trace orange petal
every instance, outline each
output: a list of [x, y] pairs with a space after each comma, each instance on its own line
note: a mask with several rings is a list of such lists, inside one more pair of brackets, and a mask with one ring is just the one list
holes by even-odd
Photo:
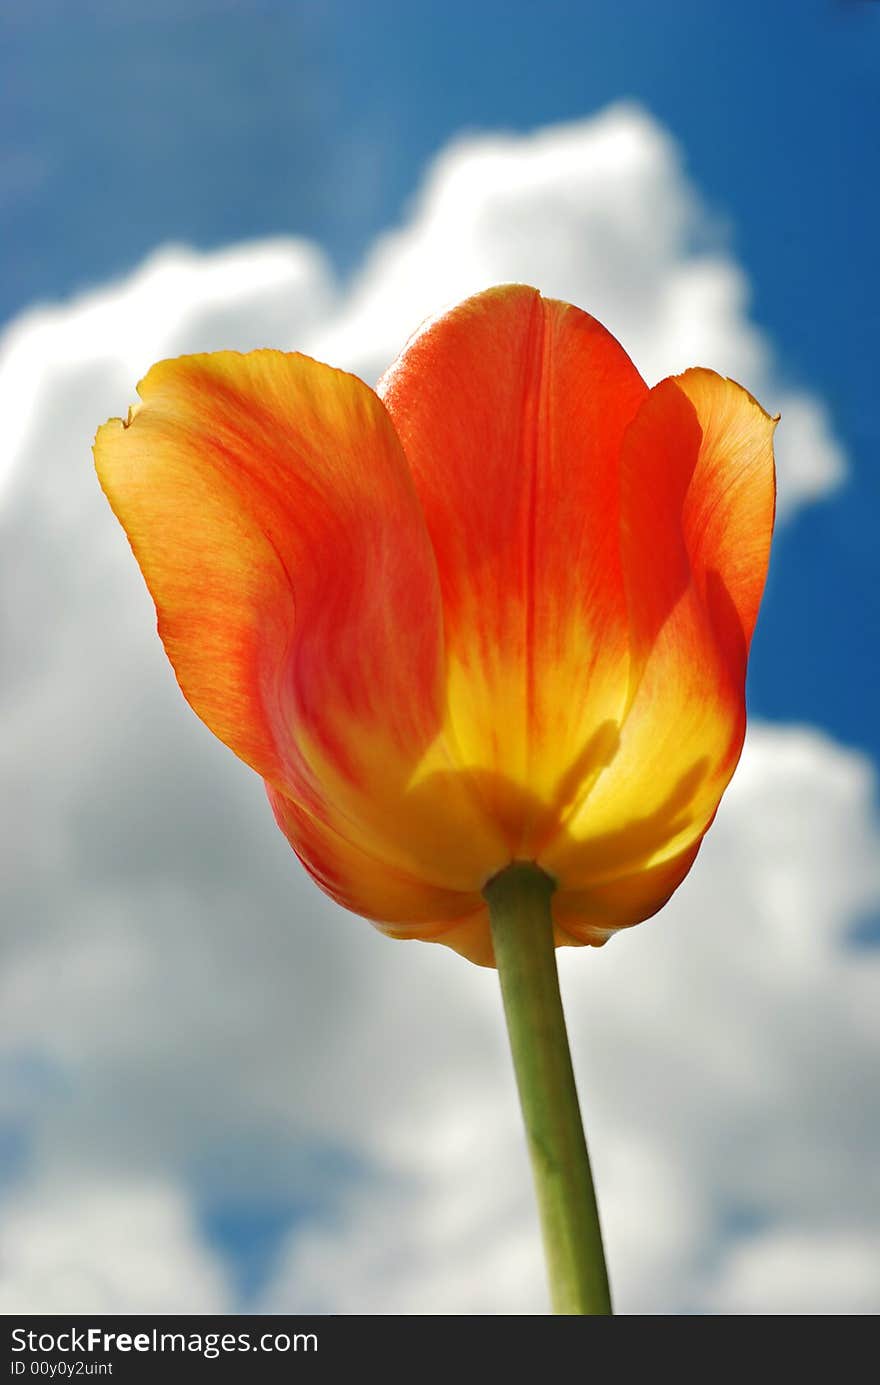
[[[211, 730], [274, 786], [359, 849], [418, 879], [446, 883], [480, 878], [486, 834], [463, 790], [452, 788], [437, 806], [424, 786], [447, 765], [438, 739], [444, 706], [441, 609], [435, 562], [403, 452], [382, 403], [360, 380], [301, 356], [261, 350], [250, 354], [220, 353], [164, 362], [149, 371], [127, 426], [115, 419], [100, 430], [95, 449], [99, 479], [128, 536], [157, 606], [160, 633], [186, 698]], [[450, 861], [449, 838], [466, 840]]]
[[396, 936], [433, 940], [445, 935], [453, 925], [484, 908], [479, 890], [467, 892], [432, 885], [383, 859], [378, 859], [346, 838], [325, 820], [318, 819], [269, 784], [268, 794], [277, 823], [288, 839], [305, 867], [322, 889], [344, 907], [365, 917]]
[[[595, 883], [585, 888], [567, 887], [559, 888], [552, 898], [553, 915], [556, 926], [557, 945], [603, 945], [614, 932], [641, 922], [659, 911], [682, 882], [691, 868], [702, 843], [702, 837], [669, 859], [617, 878]], [[569, 876], [573, 879], [576, 872], [570, 871]]]
[[688, 493], [683, 523], [695, 579], [720, 641], [726, 645], [730, 659], [746, 659], [765, 583], [775, 514], [776, 489], [772, 439], [776, 423], [741, 386], [707, 369], [694, 368], [675, 378], [693, 406], [703, 434], [698, 461]]
[[[578, 892], [584, 927], [603, 918], [605, 927], [623, 926], [656, 911], [684, 876], [736, 765], [745, 731], [744, 682], [748, 644], [765, 578], [774, 513], [773, 422], [742, 388], [707, 371], [693, 371], [653, 389], [626, 433], [621, 454], [621, 540], [633, 649], [630, 691], [617, 753], [541, 859], [559, 877], [562, 891]], [[560, 906], [574, 930], [571, 901]]]
[[484, 966], [494, 966], [494, 955], [487, 907], [477, 887], [469, 892], [433, 886], [368, 854], [345, 839], [326, 822], [319, 821], [270, 785], [267, 792], [277, 821], [303, 865], [318, 885], [340, 905], [368, 919], [382, 932], [397, 939], [436, 942], [449, 946], [471, 961]]
[[620, 345], [591, 316], [523, 286], [506, 286], [473, 297], [418, 332], [379, 386], [409, 460], [437, 558], [445, 620], [450, 739], [492, 818], [503, 824], [510, 856], [529, 856], [568, 803], [613, 752], [628, 685], [627, 616], [618, 545], [618, 453], [624, 431], [647, 389]]

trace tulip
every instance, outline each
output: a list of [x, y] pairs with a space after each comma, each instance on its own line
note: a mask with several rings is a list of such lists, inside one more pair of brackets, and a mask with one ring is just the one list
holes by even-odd
[[[558, 998], [553, 945], [595, 945], [657, 912], [689, 871], [739, 757], [744, 735], [746, 658], [766, 574], [775, 503], [771, 419], [742, 387], [705, 369], [691, 369], [649, 389], [618, 342], [589, 315], [525, 286], [504, 286], [477, 295], [420, 328], [374, 391], [355, 377], [298, 354], [221, 352], [162, 362], [149, 370], [127, 419], [105, 423], [94, 446], [100, 482], [127, 535], [156, 605], [161, 637], [185, 697], [207, 726], [264, 779], [276, 820], [309, 873], [326, 893], [393, 936], [443, 942], [477, 963], [498, 966], [534, 1159], [556, 1307], [563, 1312], [605, 1312], [598, 1225]], [[556, 1048], [535, 1036], [550, 1025]]]

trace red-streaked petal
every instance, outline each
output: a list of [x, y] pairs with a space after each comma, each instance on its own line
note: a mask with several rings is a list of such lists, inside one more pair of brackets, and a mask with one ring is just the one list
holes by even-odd
[[[727, 644], [731, 659], [747, 655], [765, 583], [775, 512], [776, 489], [772, 438], [776, 423], [743, 387], [708, 370], [694, 368], [675, 378], [675, 383], [691, 402], [702, 431], [702, 442], [684, 513], [684, 526], [692, 567], [720, 641]], [[739, 632], [728, 623], [734, 611]]]
[[522, 286], [507, 286], [478, 295], [421, 329], [379, 386], [409, 460], [437, 558], [444, 608], [451, 741], [488, 810], [504, 827], [510, 855], [530, 856], [564, 809], [611, 754], [628, 687], [627, 617], [618, 546], [618, 453], [624, 431], [647, 390], [622, 348], [592, 317]]
[[263, 350], [244, 356], [228, 352], [164, 362], [150, 370], [128, 425], [116, 420], [101, 428], [95, 447], [100, 482], [125, 528], [157, 606], [160, 632], [186, 698], [209, 727], [268, 781], [359, 849], [429, 884], [473, 884], [497, 859], [492, 829], [480, 821], [461, 785], [447, 782], [448, 757], [441, 740], [444, 704], [441, 608], [435, 561], [405, 458], [383, 404], [360, 380], [301, 356]]
[[[617, 752], [541, 860], [559, 878], [563, 891], [577, 891], [585, 925], [604, 918], [606, 927], [623, 926], [656, 911], [685, 875], [736, 765], [745, 731], [744, 682], [748, 644], [766, 573], [774, 509], [772, 422], [743, 389], [704, 370], [656, 386], [629, 427], [621, 452], [621, 538], [633, 653], [630, 693]], [[568, 918], [576, 909], [571, 900], [562, 905]]]

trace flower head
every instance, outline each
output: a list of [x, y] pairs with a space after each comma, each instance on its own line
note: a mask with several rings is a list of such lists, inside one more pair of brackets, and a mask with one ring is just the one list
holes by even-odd
[[158, 610], [160, 634], [186, 699], [211, 730], [265, 779], [275, 818], [310, 874], [332, 897], [395, 936], [443, 941], [479, 963], [493, 961], [483, 886], [512, 860], [533, 860], [553, 877], [556, 942], [596, 944], [659, 909], [688, 872], [736, 764], [744, 736], [746, 658], [766, 574], [774, 510], [773, 421], [745, 390], [707, 370], [693, 369], [649, 389], [620, 345], [593, 317], [524, 286], [505, 286], [477, 295], [421, 328], [374, 391], [356, 378], [298, 354], [221, 352], [162, 362], [148, 372], [127, 422], [112, 419], [99, 430], [94, 453], [101, 485], [126, 531]]

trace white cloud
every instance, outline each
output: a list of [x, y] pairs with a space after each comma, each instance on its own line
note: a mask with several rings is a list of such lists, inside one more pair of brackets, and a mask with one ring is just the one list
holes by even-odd
[[786, 422], [777, 435], [781, 514], [834, 488], [845, 475], [845, 462], [822, 400], [780, 384], [770, 341], [748, 318], [749, 281], [685, 173], [679, 148], [661, 126], [636, 106], [621, 104], [594, 118], [521, 135], [468, 136], [450, 144], [430, 169], [407, 222], [379, 240], [346, 292], [336, 288], [322, 251], [302, 240], [275, 239], [204, 255], [171, 246], [157, 252], [128, 280], [86, 295], [72, 307], [32, 309], [13, 324], [0, 351], [0, 416], [7, 418], [8, 458], [26, 445], [30, 425], [56, 406], [43, 387], [48, 376], [68, 377], [71, 362], [94, 362], [106, 382], [106, 409], [124, 414], [135, 382], [155, 359], [188, 351], [273, 345], [302, 350], [376, 380], [423, 317], [493, 282], [522, 281], [584, 307], [618, 336], [649, 383], [694, 364], [712, 367], [739, 380]]
[[731, 1254], [713, 1296], [715, 1311], [725, 1314], [762, 1315], [833, 1315], [876, 1314], [880, 1300], [880, 1235], [860, 1229], [809, 1232], [780, 1230], [757, 1238]]
[[[212, 740], [184, 705], [156, 640], [151, 603], [90, 470], [89, 446], [96, 423], [130, 403], [135, 378], [158, 356], [213, 345], [289, 344], [378, 374], [423, 312], [491, 279], [522, 278], [588, 306], [613, 327], [650, 378], [697, 358], [737, 374], [771, 407], [787, 407], [774, 386], [770, 346], [745, 318], [745, 276], [725, 252], [692, 250], [707, 221], [667, 136], [645, 116], [623, 108], [591, 122], [523, 138], [460, 141], [436, 165], [406, 226], [378, 247], [346, 294], [334, 286], [322, 256], [299, 241], [250, 246], [208, 256], [163, 250], [129, 279], [65, 306], [31, 311], [9, 328], [0, 357], [0, 419], [11, 467], [0, 520], [0, 607], [6, 663], [0, 772], [12, 806], [2, 841], [5, 921], [0, 986], [0, 1058], [7, 1076], [2, 1122], [21, 1143], [23, 1167], [9, 1166], [4, 1292], [12, 1308], [149, 1310], [162, 1302], [157, 1265], [176, 1256], [182, 1268], [166, 1292], [194, 1312], [233, 1301], [223, 1265], [200, 1220], [206, 1207], [303, 1206], [258, 1301], [276, 1308], [358, 1311], [544, 1311], [540, 1255], [494, 976], [439, 948], [388, 943], [311, 887], [271, 821], [259, 782]], [[597, 952], [562, 955], [562, 973], [619, 1302], [624, 1311], [740, 1311], [753, 1294], [783, 1310], [795, 1294], [780, 1246], [834, 1244], [853, 1311], [862, 1311], [871, 1280], [859, 1272], [878, 1183], [872, 1092], [878, 1045], [877, 952], [849, 948], [848, 929], [878, 898], [872, 768], [862, 758], [807, 730], [757, 728], [697, 868], [665, 914]], [[790, 506], [829, 487], [843, 468], [816, 399], [803, 400], [799, 443], [784, 466]], [[139, 1234], [116, 1235], [125, 1217]]]
[[694, 241], [707, 234], [707, 217], [683, 172], [677, 147], [662, 128], [637, 108], [619, 106], [592, 120], [542, 130], [529, 137], [497, 135], [463, 139], [449, 147], [430, 170], [406, 225], [381, 239], [368, 258], [339, 317], [318, 340], [325, 354], [344, 358], [368, 376], [387, 365], [420, 318], [491, 282], [523, 281], [536, 283], [544, 293], [579, 303], [600, 318], [619, 337], [650, 381], [697, 361], [745, 375], [763, 370], [768, 345], [743, 316], [748, 289], [742, 270], [722, 252], [697, 251]]
[[406, 225], [379, 240], [338, 312], [309, 344], [314, 354], [375, 379], [393, 358], [420, 319], [492, 282], [518, 281], [535, 284], [546, 294], [574, 302], [598, 317], [621, 341], [649, 383], [695, 364], [708, 366], [739, 380], [772, 412], [781, 411], [786, 424], [777, 433], [780, 514], [839, 485], [845, 473], [845, 463], [821, 400], [781, 386], [770, 341], [748, 318], [749, 281], [685, 173], [679, 148], [666, 132], [637, 106], [619, 105], [592, 119], [542, 130], [530, 136], [470, 136], [452, 144], [431, 168]]
[[126, 1181], [49, 1186], [30, 1191], [5, 1210], [0, 1231], [0, 1310], [5, 1315], [112, 1313], [117, 1314], [222, 1313], [231, 1311], [232, 1295], [212, 1254], [200, 1248], [189, 1202], [179, 1190], [161, 1184]]

